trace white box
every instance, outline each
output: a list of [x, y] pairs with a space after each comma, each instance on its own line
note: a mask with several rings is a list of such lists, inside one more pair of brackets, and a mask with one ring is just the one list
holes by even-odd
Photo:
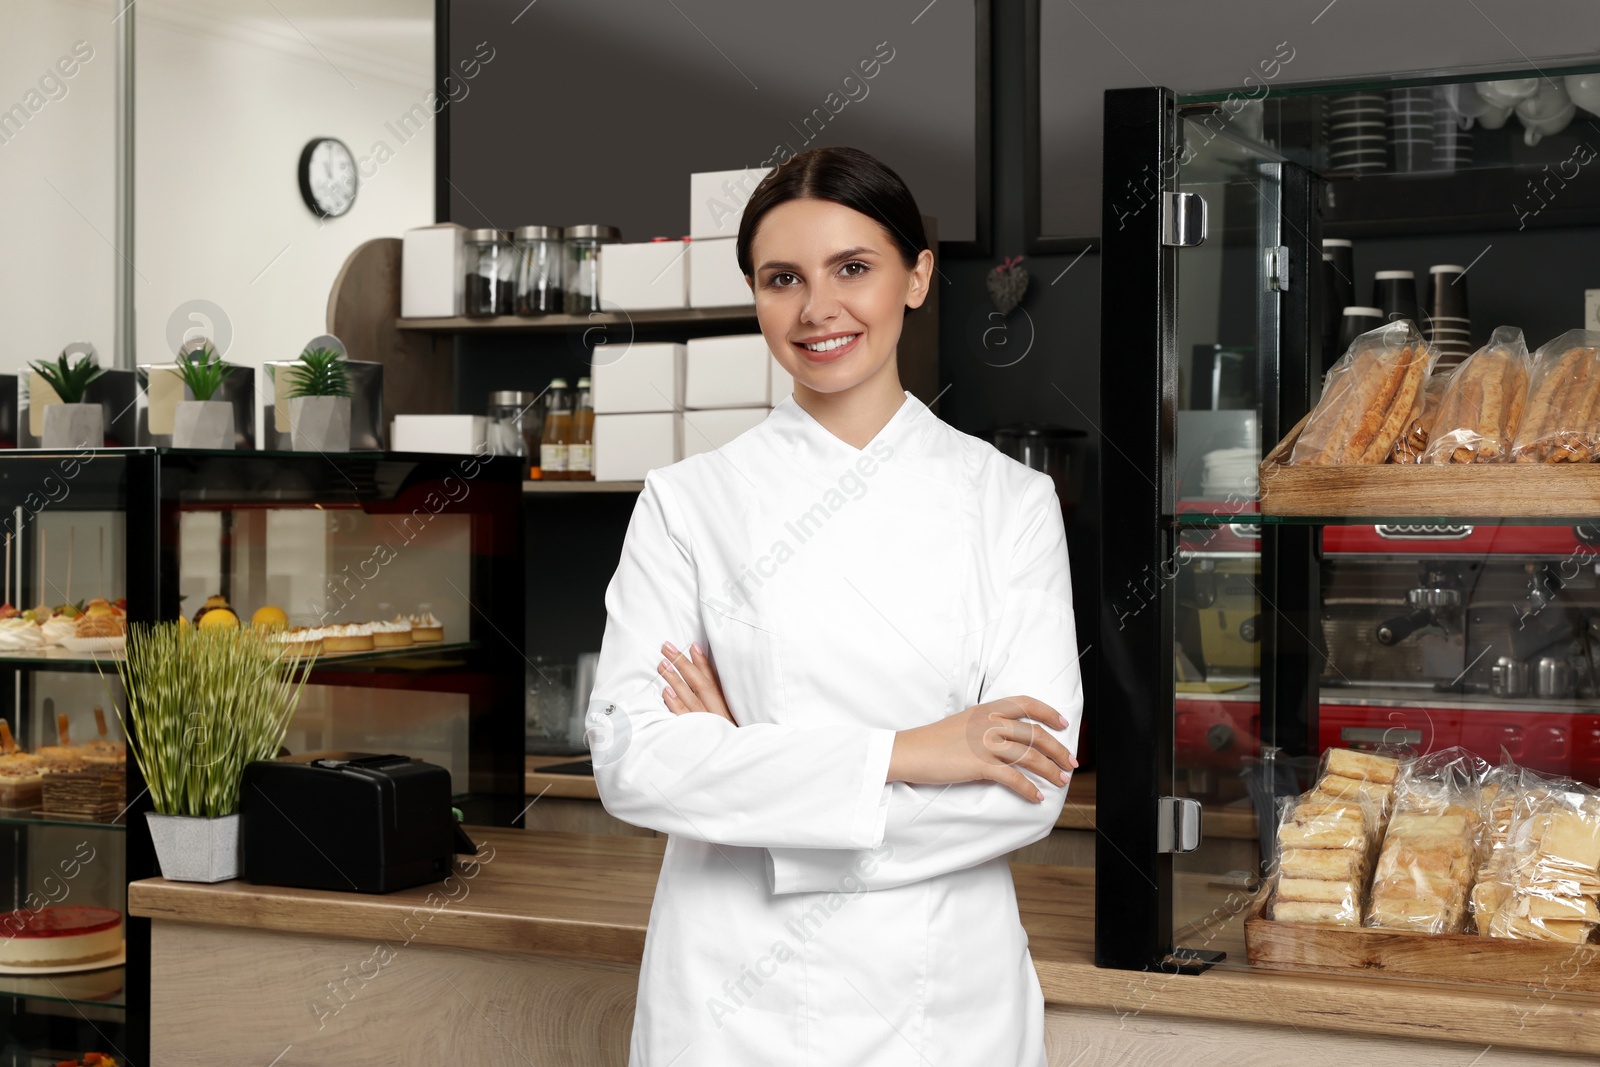
[[690, 174], [690, 237], [696, 239], [714, 237], [733, 238], [737, 236], [746, 203], [757, 187], [773, 168], [750, 168], [740, 170], [694, 173]]
[[464, 227], [453, 223], [444, 223], [407, 230], [402, 237], [401, 317], [458, 317], [464, 313]]
[[737, 238], [692, 239], [689, 250], [688, 265], [691, 307], [754, 306], [754, 295], [738, 265], [736, 249]]
[[1585, 313], [1584, 330], [1600, 330], [1600, 289], [1587, 289], [1585, 293]]
[[675, 463], [679, 457], [679, 414], [675, 412], [596, 414], [594, 424], [594, 473], [596, 481], [642, 480], [648, 471]]
[[683, 458], [719, 448], [764, 421], [770, 412], [770, 408], [762, 407], [683, 412], [682, 453]]
[[484, 446], [487, 420], [485, 416], [467, 415], [396, 415], [392, 421], [390, 448], [396, 452], [447, 454], [469, 454], [481, 452]]
[[768, 366], [773, 360], [762, 335], [758, 333], [689, 339], [686, 348], [684, 407], [692, 409], [758, 407], [768, 405], [770, 388]]
[[775, 407], [783, 400], [793, 394], [793, 378], [789, 373], [774, 357], [771, 362], [769, 373], [769, 405]]
[[686, 346], [681, 343], [631, 343], [633, 344], [596, 346], [592, 349], [591, 380], [591, 397], [595, 414], [674, 411], [682, 408]]
[[682, 309], [688, 306], [688, 289], [687, 242], [675, 241], [605, 244], [600, 247], [600, 295], [606, 310]]

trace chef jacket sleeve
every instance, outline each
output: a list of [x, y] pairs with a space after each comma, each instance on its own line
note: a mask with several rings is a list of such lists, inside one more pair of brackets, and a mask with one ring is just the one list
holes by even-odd
[[[870, 851], [780, 847], [768, 849], [768, 873], [774, 894], [892, 888], [981, 864], [1049, 835], [1063, 806], [1067, 788], [1019, 767], [1026, 778], [1039, 787], [1045, 799], [1033, 803], [998, 783], [983, 781], [936, 786], [891, 782], [888, 823], [882, 845]], [[1018, 695], [1032, 696], [1059, 711], [1069, 723], [1066, 729], [1038, 723], [1075, 754], [1083, 704], [1064, 524], [1052, 480], [1042, 473], [1029, 480], [1020, 503], [1008, 585], [1001, 615], [995, 623], [978, 704]]]
[[875, 846], [882, 840], [888, 812], [887, 771], [895, 734], [887, 729], [799, 728], [767, 723], [736, 726], [720, 716], [706, 713], [674, 714], [663, 701], [664, 678], [656, 670], [666, 640], [687, 652], [690, 642], [708, 643], [698, 606], [694, 559], [684, 538], [676, 497], [659, 471], [649, 471], [625, 535], [620, 561], [606, 591], [607, 622], [585, 721], [600, 799], [608, 813], [635, 825], [718, 844], [850, 850]]

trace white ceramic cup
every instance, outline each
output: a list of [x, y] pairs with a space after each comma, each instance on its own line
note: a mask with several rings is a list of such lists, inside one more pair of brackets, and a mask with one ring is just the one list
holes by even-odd
[[1542, 82], [1537, 92], [1516, 105], [1515, 110], [1525, 129], [1524, 136], [1525, 145], [1532, 147], [1538, 144], [1542, 137], [1558, 133], [1570, 123], [1577, 110], [1562, 84], [1550, 81]]
[[1476, 83], [1478, 95], [1486, 102], [1497, 107], [1514, 107], [1523, 100], [1534, 95], [1539, 90], [1541, 79], [1535, 78], [1526, 78], [1483, 82]]
[[1564, 80], [1564, 86], [1571, 100], [1578, 106], [1594, 114], [1600, 114], [1600, 74], [1568, 75]]

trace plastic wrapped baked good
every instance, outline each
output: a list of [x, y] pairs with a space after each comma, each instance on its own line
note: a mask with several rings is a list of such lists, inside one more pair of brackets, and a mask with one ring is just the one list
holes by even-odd
[[1432, 435], [1422, 461], [1435, 464], [1505, 462], [1509, 457], [1527, 400], [1531, 363], [1521, 330], [1502, 326], [1494, 331], [1489, 344], [1474, 353], [1450, 374], [1432, 424]]
[[1481, 787], [1490, 769], [1483, 760], [1459, 747], [1429, 754], [1412, 762], [1396, 785], [1394, 807], [1375, 869], [1365, 926], [1434, 934], [1463, 932], [1468, 902], [1480, 861], [1486, 824], [1484, 795]]
[[1513, 450], [1514, 461], [1521, 463], [1544, 462], [1592, 462], [1600, 453], [1600, 332], [1573, 329], [1542, 346], [1534, 356], [1528, 398]]
[[1600, 794], [1590, 787], [1567, 781], [1544, 781], [1519, 793], [1508, 835], [1492, 880], [1481, 881], [1472, 894], [1479, 930], [1495, 937], [1579, 943], [1586, 941], [1600, 921]]
[[1376, 844], [1381, 840], [1400, 764], [1396, 757], [1339, 749], [1325, 752], [1320, 775], [1312, 791], [1280, 802], [1278, 875], [1273, 897], [1272, 919], [1285, 922], [1311, 922], [1350, 926], [1359, 926]]
[[1420, 463], [1431, 439], [1440, 406], [1451, 377], [1451, 373], [1437, 370], [1428, 376], [1424, 384], [1422, 402], [1418, 415], [1396, 441], [1391, 453], [1391, 463]]
[[1322, 396], [1302, 430], [1289, 459], [1291, 464], [1332, 465], [1387, 463], [1397, 441], [1422, 414], [1423, 385], [1437, 359], [1437, 350], [1426, 343], [1410, 320], [1399, 320], [1359, 336], [1329, 371]]

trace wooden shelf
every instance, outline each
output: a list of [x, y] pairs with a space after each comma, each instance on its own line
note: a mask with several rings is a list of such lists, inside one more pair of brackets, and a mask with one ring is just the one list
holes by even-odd
[[558, 481], [524, 480], [522, 490], [526, 493], [637, 493], [642, 491], [644, 484], [643, 480], [635, 481]]
[[664, 328], [747, 322], [754, 326], [757, 317], [753, 304], [727, 307], [645, 310], [566, 315], [423, 318], [397, 318], [394, 323], [399, 330], [452, 333], [554, 333], [583, 330], [599, 326], [628, 325], [638, 328]]

